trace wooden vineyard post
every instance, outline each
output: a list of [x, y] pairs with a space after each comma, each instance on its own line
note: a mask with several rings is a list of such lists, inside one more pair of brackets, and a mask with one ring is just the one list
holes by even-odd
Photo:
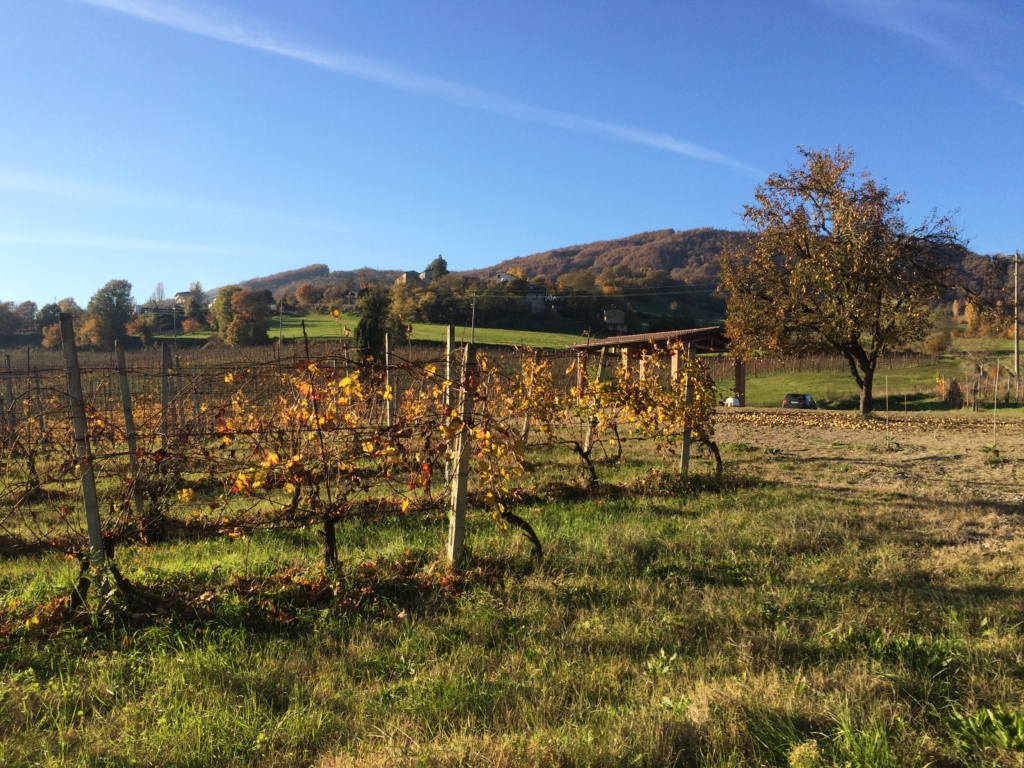
[[581, 402], [583, 394], [587, 385], [586, 370], [588, 362], [588, 355], [585, 351], [577, 352], [576, 369], [577, 378], [576, 383], [576, 399], [578, 405]]
[[464, 543], [470, 451], [470, 446], [473, 439], [472, 420], [475, 391], [476, 365], [475, 347], [471, 344], [466, 346], [463, 361], [461, 394], [458, 417], [462, 423], [459, 432], [455, 438], [452, 453], [453, 457], [452, 486], [447, 557], [452, 564], [457, 563], [462, 553]]
[[[684, 427], [681, 451], [680, 456], [680, 476], [684, 479], [688, 478], [692, 432], [691, 427], [687, 423]], [[684, 381], [684, 404], [687, 406], [692, 405], [693, 399], [693, 380], [687, 372]], [[690, 347], [687, 346], [686, 354], [687, 360], [690, 355]]]
[[36, 408], [36, 417], [37, 427], [40, 437], [40, 444], [45, 446], [46, 442], [44, 412], [38, 367], [33, 370], [33, 384], [35, 396]]
[[179, 402], [179, 397], [181, 389], [180, 356], [175, 355], [173, 359], [173, 372], [170, 379], [171, 399], [170, 403], [171, 411], [171, 428], [173, 437], [176, 443], [180, 444], [181, 442], [185, 424], [185, 415]]
[[[528, 443], [531, 425], [531, 413], [529, 408], [526, 408], [523, 418], [523, 423], [521, 431], [521, 438], [524, 443]], [[539, 361], [539, 352], [534, 349], [533, 356], [533, 375], [536, 376], [537, 365]], [[531, 398], [533, 394], [533, 385], [532, 382], [527, 393]]]
[[[446, 366], [445, 379], [449, 382], [454, 382], [455, 368], [454, 353], [455, 355], [455, 329], [453, 324], [448, 324], [446, 338]], [[446, 412], [450, 413], [454, 406], [454, 384], [450, 384], [445, 390], [444, 395], [444, 405]]]
[[395, 404], [395, 394], [393, 386], [392, 370], [391, 365], [391, 352], [390, 335], [385, 333], [385, 391], [386, 425], [389, 429], [394, 426]]
[[75, 341], [72, 314], [60, 312], [59, 319], [69, 396], [69, 401], [77, 452], [78, 462], [91, 553], [91, 564], [96, 568], [101, 568], [104, 563], [104, 549], [92, 457], [89, 447], [85, 404], [83, 395]]
[[[445, 381], [449, 383], [445, 388], [443, 394], [443, 404], [446, 423], [450, 423], [450, 418], [455, 405], [454, 394], [455, 390], [454, 386], [455, 366], [454, 358], [455, 342], [455, 330], [453, 324], [448, 324], [446, 335], [446, 356]], [[447, 483], [452, 477], [453, 461], [449, 458], [445, 463], [445, 477]]]
[[[593, 450], [594, 442], [594, 434], [598, 424], [598, 416], [594, 412], [589, 421], [588, 428], [585, 439], [584, 450], [588, 455]], [[600, 385], [603, 380], [606, 350], [602, 346], [597, 369], [596, 384]]]
[[143, 497], [141, 488], [139, 484], [139, 467], [137, 453], [137, 437], [132, 408], [131, 396], [123, 346], [120, 341], [115, 341], [115, 360], [119, 384], [120, 398], [124, 419], [130, 469], [132, 480], [133, 505], [138, 525], [141, 531], [145, 527], [145, 522], [143, 516]]
[[201, 416], [198, 386], [199, 381], [197, 371], [197, 367], [195, 362], [192, 363], [192, 388], [193, 422], [192, 432], [198, 436], [202, 434], [200, 423], [200, 414]]
[[13, 390], [12, 374], [10, 356], [8, 353], [5, 357], [5, 401], [6, 427], [8, 439], [13, 446], [15, 426], [15, 420]]
[[996, 449], [997, 437], [997, 411], [998, 399], [999, 377], [999, 369], [1000, 365], [997, 358], [994, 385], [993, 410], [993, 449]]
[[169, 427], [168, 422], [169, 398], [169, 385], [170, 351], [166, 343], [161, 344], [161, 408], [160, 431], [161, 448], [166, 448], [168, 440]]

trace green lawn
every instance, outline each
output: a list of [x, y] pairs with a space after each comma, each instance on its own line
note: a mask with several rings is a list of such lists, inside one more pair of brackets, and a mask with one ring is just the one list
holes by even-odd
[[[446, 535], [441, 514], [340, 526], [341, 575], [325, 580], [317, 565], [319, 542], [311, 531], [266, 533], [242, 539], [183, 539], [121, 550], [122, 569], [146, 594], [147, 608], [127, 606], [113, 618], [54, 620], [53, 601], [70, 590], [75, 564], [51, 555], [0, 559], [0, 764], [7, 766], [519, 766], [895, 766], [1014, 765], [1023, 746], [1020, 579], [1024, 557], [1016, 544], [992, 560], [952, 543], [946, 515], [987, 526], [985, 507], [951, 508], [943, 498], [875, 493], [837, 493], [796, 478], [801, 468], [745, 442], [723, 446], [731, 472], [720, 486], [707, 481], [703, 464], [691, 489], [669, 485], [648, 470], [667, 463], [632, 446], [621, 463], [600, 465], [604, 490], [590, 496], [579, 491], [572, 457], [540, 449], [532, 453], [534, 499], [517, 510], [534, 525], [546, 549], [540, 563], [517, 533], [499, 530], [484, 511], [471, 514], [465, 568], [451, 572], [437, 559]], [[882, 463], [878, 453], [847, 447], [845, 462], [815, 475], [853, 479], [849, 462]]]
[[[859, 403], [859, 391], [852, 374], [847, 371], [780, 373], [747, 379], [747, 405], [754, 407], [774, 407], [780, 405], [784, 396], [789, 393], [807, 393], [813, 396], [821, 408], [856, 409]], [[958, 359], [944, 356], [938, 364], [906, 368], [879, 368], [875, 375], [873, 391], [876, 410], [884, 410], [886, 403], [886, 393], [888, 389], [890, 410], [932, 410], [943, 406], [936, 398], [937, 377], [964, 381], [964, 372]], [[717, 384], [724, 397], [731, 391], [734, 381], [731, 375], [718, 380]], [[991, 383], [986, 383], [986, 397], [991, 403]]]
[[[526, 346], [538, 348], [562, 348], [580, 341], [582, 337], [567, 334], [483, 328], [477, 327], [475, 335], [476, 342], [481, 344]], [[281, 323], [280, 332], [284, 339], [298, 339], [302, 337], [302, 323], [305, 322], [307, 336], [312, 340], [341, 339], [342, 326], [347, 326], [351, 332], [359, 321], [359, 317], [354, 315], [343, 315], [340, 322], [332, 317], [323, 315], [308, 315], [303, 317], [284, 317]], [[446, 336], [446, 326], [430, 324], [413, 324], [412, 340], [443, 342]], [[455, 331], [457, 341], [470, 340], [471, 328], [458, 326]], [[275, 340], [279, 337], [279, 317], [274, 317], [270, 329], [270, 337]], [[212, 330], [183, 335], [179, 338], [207, 338], [212, 335]], [[160, 336], [165, 340], [171, 340], [171, 336]]]

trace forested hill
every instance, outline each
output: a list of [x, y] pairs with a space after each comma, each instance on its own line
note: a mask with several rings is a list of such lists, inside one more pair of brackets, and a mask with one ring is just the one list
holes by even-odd
[[531, 255], [512, 258], [494, 266], [465, 272], [471, 276], [489, 277], [500, 271], [520, 270], [527, 279], [547, 278], [553, 284], [560, 275], [579, 270], [587, 270], [596, 276], [612, 271], [637, 275], [654, 271], [667, 271], [673, 280], [692, 284], [717, 282], [719, 257], [724, 246], [741, 244], [749, 237], [748, 233], [708, 228], [680, 231], [668, 229], [642, 233], [623, 238], [555, 249]]
[[[672, 280], [692, 284], [716, 283], [718, 272], [718, 256], [725, 245], [743, 243], [748, 233], [708, 228], [681, 231], [667, 229], [642, 233], [623, 238], [560, 248], [531, 255], [512, 258], [492, 266], [461, 272], [467, 277], [491, 278], [499, 271], [521, 270], [527, 279], [547, 278], [553, 286], [559, 277], [572, 271], [587, 270], [597, 276], [610, 271], [626, 277], [657, 271], [669, 272]], [[357, 285], [381, 282], [390, 283], [401, 273], [396, 270], [378, 270], [367, 267], [355, 270], [333, 271], [325, 264], [315, 264], [304, 267], [237, 283], [244, 288], [290, 292], [305, 281], [321, 286], [350, 281]], [[419, 260], [412, 257], [404, 268], [420, 272], [429, 260], [425, 256]]]
[[366, 267], [354, 270], [331, 271], [326, 264], [315, 264], [304, 267], [273, 274], [268, 276], [249, 279], [236, 284], [251, 290], [269, 290], [276, 294], [280, 292], [291, 293], [300, 285], [307, 282], [319, 286], [325, 286], [348, 281], [355, 285], [383, 282], [392, 282], [401, 273], [397, 270], [379, 270]]

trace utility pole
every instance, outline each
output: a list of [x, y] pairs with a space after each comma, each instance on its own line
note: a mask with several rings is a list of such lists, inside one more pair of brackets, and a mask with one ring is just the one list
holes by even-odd
[[283, 343], [283, 302], [284, 298], [282, 295], [282, 299], [278, 302], [279, 316], [279, 350]]

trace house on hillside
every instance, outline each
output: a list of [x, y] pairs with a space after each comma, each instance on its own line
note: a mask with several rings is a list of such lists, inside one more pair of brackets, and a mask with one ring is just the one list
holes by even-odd
[[532, 313], [542, 313], [545, 308], [546, 293], [544, 288], [528, 284], [525, 292], [523, 296], [523, 300], [530, 308]]
[[500, 284], [507, 286], [517, 284], [516, 289], [523, 291], [522, 296], [522, 300], [530, 309], [534, 313], [542, 313], [546, 305], [546, 293], [545, 288], [528, 283], [518, 276], [503, 272], [499, 272], [495, 277], [495, 281]]
[[175, 293], [173, 298], [174, 300], [174, 304], [178, 306], [184, 307], [188, 300], [191, 295], [191, 291], [184, 291]]
[[625, 319], [625, 311], [621, 309], [607, 309], [602, 312], [602, 320], [609, 331], [618, 334], [626, 334], [628, 330]]
[[413, 271], [403, 271], [396, 279], [394, 283], [396, 285], [416, 285], [421, 284], [421, 280], [420, 273]]
[[431, 282], [434, 278], [434, 271], [430, 268], [426, 269], [418, 275], [419, 279], [423, 284], [427, 284]]
[[182, 306], [176, 303], [174, 298], [157, 301], [150, 301], [142, 305], [139, 304], [135, 305], [135, 314], [140, 315], [149, 314], [158, 311], [179, 313], [183, 311]]
[[346, 309], [353, 309], [357, 306], [359, 301], [367, 292], [365, 288], [361, 288], [357, 290], [351, 290], [342, 295], [341, 300], [342, 307]]

